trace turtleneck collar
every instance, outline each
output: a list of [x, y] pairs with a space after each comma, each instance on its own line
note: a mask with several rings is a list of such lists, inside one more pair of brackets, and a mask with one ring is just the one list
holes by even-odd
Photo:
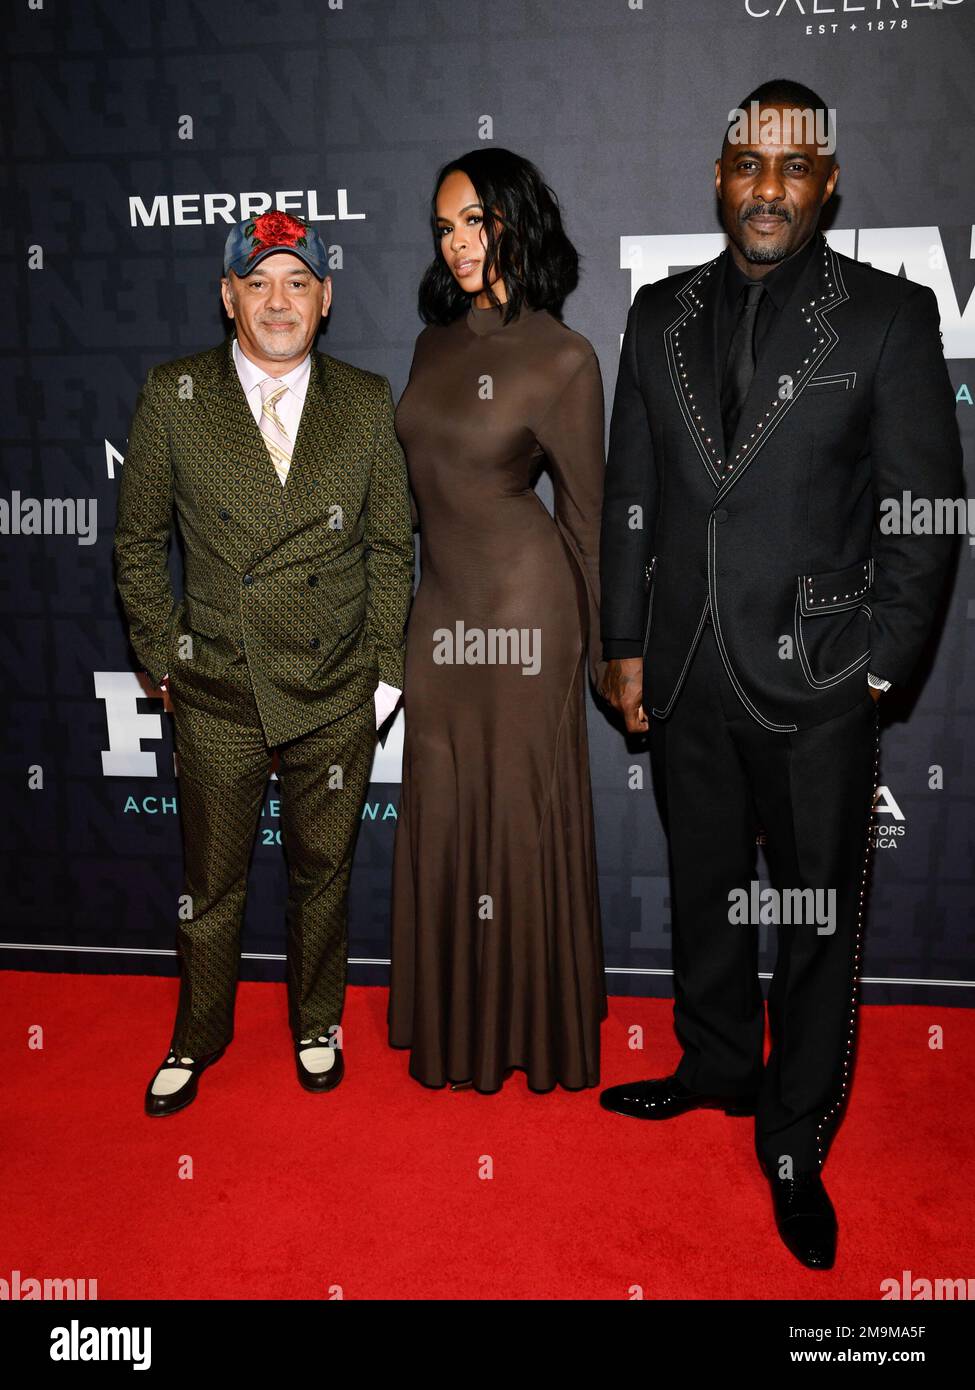
[[[507, 326], [503, 321], [503, 317], [507, 310], [506, 304], [499, 307], [491, 306], [484, 308], [476, 307], [472, 300], [466, 315], [466, 323], [471, 330], [480, 336], [488, 334]], [[512, 325], [519, 322], [531, 311], [523, 307], [510, 322]]]

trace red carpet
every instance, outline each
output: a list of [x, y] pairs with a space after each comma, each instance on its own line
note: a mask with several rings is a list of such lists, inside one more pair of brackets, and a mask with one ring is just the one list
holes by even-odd
[[[646, 1298], [879, 1298], [885, 1277], [958, 1278], [975, 1275], [971, 1190], [975, 1144], [975, 1012], [918, 1006], [863, 1008], [859, 1062], [851, 1103], [824, 1173], [841, 1221], [838, 1266], [828, 1274], [804, 1271], [778, 1243], [748, 1121], [700, 1111], [661, 1125], [631, 1121], [601, 1111], [595, 1092], [532, 1094], [517, 1071], [498, 1095], [426, 1090], [407, 1076], [407, 1054], [385, 1046], [385, 989], [351, 989], [345, 1018], [346, 1078], [333, 1095], [311, 1096], [298, 1087], [289, 1043], [283, 985], [244, 984], [239, 988], [236, 1041], [201, 1081], [199, 1099], [180, 1116], [152, 1121], [142, 1113], [143, 1091], [168, 1039], [178, 990], [175, 980], [8, 972], [1, 976], [4, 1103], [0, 1277], [97, 1278], [99, 1298], [316, 1298], [377, 1299], [627, 1299], [636, 1285]], [[603, 1085], [669, 1070], [678, 1057], [669, 1002], [615, 998], [603, 1030]], [[628, 1051], [627, 1028], [643, 1025], [646, 1050]], [[28, 1050], [28, 1030], [38, 1024], [44, 1031], [43, 1051]], [[928, 1029], [943, 1026], [944, 1049], [929, 1050]], [[192, 1160], [192, 1180], [178, 1176], [187, 1156]], [[490, 1161], [493, 1179], [478, 1176]]]

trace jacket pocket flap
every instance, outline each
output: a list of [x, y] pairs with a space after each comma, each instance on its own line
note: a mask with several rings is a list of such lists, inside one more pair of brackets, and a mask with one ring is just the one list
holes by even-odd
[[855, 372], [810, 378], [803, 388], [801, 394], [806, 395], [813, 394], [817, 395], [833, 391], [848, 391], [854, 389], [855, 383]]
[[224, 631], [225, 619], [221, 612], [190, 593], [186, 593], [184, 597], [186, 606], [186, 619], [190, 629], [210, 637], [217, 637]]
[[801, 614], [808, 617], [825, 612], [833, 612], [859, 606], [871, 590], [873, 579], [873, 557], [836, 571], [799, 575], [797, 579]]

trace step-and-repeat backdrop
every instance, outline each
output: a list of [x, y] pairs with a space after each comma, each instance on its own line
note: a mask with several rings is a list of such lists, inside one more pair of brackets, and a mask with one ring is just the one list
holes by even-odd
[[[231, 221], [276, 206], [314, 221], [333, 258], [334, 309], [318, 347], [405, 385], [417, 332], [416, 287], [432, 250], [426, 215], [436, 170], [447, 159], [491, 140], [532, 158], [557, 193], [584, 268], [565, 320], [595, 344], [602, 367], [609, 416], [625, 313], [639, 285], [706, 260], [723, 247], [713, 194], [713, 163], [730, 111], [758, 82], [781, 76], [809, 83], [837, 113], [841, 182], [825, 228], [835, 249], [934, 289], [966, 450], [971, 458], [975, 345], [975, 86], [975, 0], [496, 0], [479, 7], [438, 0], [71, 0], [20, 0], [5, 13], [6, 79], [1, 90], [4, 290], [0, 510], [0, 630], [5, 830], [0, 967], [171, 974], [182, 861], [170, 713], [134, 667], [113, 583], [112, 544], [117, 494], [136, 394], [151, 365], [219, 343], [226, 330], [218, 295], [223, 241]], [[864, 999], [973, 1002], [975, 865], [975, 548], [964, 538], [938, 639], [915, 687], [885, 709]], [[670, 994], [667, 856], [650, 788], [647, 752], [590, 705], [589, 724], [609, 990]], [[386, 979], [390, 855], [397, 820], [403, 716], [377, 756], [353, 872], [350, 930], [353, 983]], [[243, 978], [283, 978], [285, 884], [276, 781], [271, 779], [259, 825], [244, 938]], [[773, 961], [774, 940], [763, 941], [763, 970]]]

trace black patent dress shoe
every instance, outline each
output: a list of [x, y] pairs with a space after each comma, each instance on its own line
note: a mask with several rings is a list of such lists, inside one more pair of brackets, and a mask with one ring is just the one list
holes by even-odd
[[756, 1101], [755, 1096], [725, 1097], [697, 1093], [690, 1090], [674, 1075], [663, 1078], [630, 1082], [608, 1088], [600, 1094], [600, 1103], [603, 1108], [622, 1115], [646, 1119], [665, 1119], [699, 1108], [723, 1109], [726, 1114], [734, 1116], [755, 1115]]
[[326, 1072], [313, 1072], [306, 1067], [301, 1059], [304, 1052], [327, 1045], [319, 1038], [305, 1042], [295, 1041], [295, 1054], [296, 1070], [300, 1084], [307, 1090], [318, 1093], [329, 1091], [337, 1087], [344, 1075], [344, 1064], [343, 1049], [335, 1048], [335, 1060]]
[[[145, 1094], [145, 1113], [153, 1118], [175, 1113], [192, 1103], [197, 1094], [199, 1077], [206, 1068], [218, 1060], [226, 1050], [226, 1045], [218, 1050], [201, 1058], [188, 1061], [175, 1050], [171, 1049], [162, 1065], [154, 1074]], [[155, 1094], [152, 1089], [157, 1076], [177, 1068], [191, 1071], [192, 1076], [174, 1091], [168, 1094]]]
[[835, 1259], [838, 1225], [834, 1209], [818, 1172], [802, 1173], [789, 1180], [772, 1175], [766, 1170], [770, 1185], [777, 1228], [783, 1242], [796, 1259], [810, 1269], [831, 1269]]

